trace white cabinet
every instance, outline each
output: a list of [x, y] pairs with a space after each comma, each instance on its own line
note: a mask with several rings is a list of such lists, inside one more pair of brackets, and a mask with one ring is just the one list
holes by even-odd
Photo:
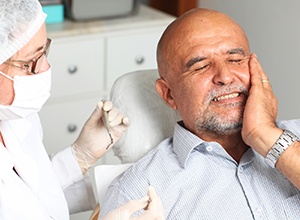
[[42, 111], [41, 117], [43, 124], [44, 134], [44, 138], [45, 146], [50, 154], [55, 153], [63, 147], [65, 147], [73, 143], [78, 135], [82, 126], [95, 107], [95, 103], [99, 100], [96, 98], [90, 98], [86, 99], [71, 100], [64, 102], [46, 105]]
[[52, 43], [51, 50], [49, 54], [49, 61], [52, 67], [53, 74], [52, 79], [52, 90], [51, 97], [53, 98], [95, 92], [103, 89], [104, 79], [103, 81], [104, 72], [103, 68], [104, 64], [104, 39], [99, 36], [78, 36], [66, 38], [54, 38]]
[[89, 36], [79, 36], [59, 38], [53, 38], [53, 42], [51, 46], [51, 51], [48, 58], [52, 68], [52, 84], [51, 97], [40, 113], [44, 131], [44, 142], [48, 152], [51, 154], [56, 152], [62, 148], [72, 144], [78, 135], [82, 126], [93, 110], [96, 104], [103, 94], [104, 74], [103, 65], [104, 67], [104, 39], [99, 37]]
[[111, 37], [107, 39], [107, 73], [112, 73], [107, 75], [107, 80], [106, 82], [109, 89], [117, 77], [125, 73], [133, 70], [148, 69], [156, 67], [156, 46], [160, 37], [164, 27], [160, 27], [156, 28], [150, 28], [140, 33], [124, 34], [123, 36], [119, 36]]
[[[121, 18], [96, 20], [81, 22], [74, 22], [67, 20], [60, 24], [53, 24], [47, 25], [48, 37], [53, 40], [48, 58], [52, 68], [52, 87], [51, 96], [40, 113], [41, 120], [44, 130], [44, 142], [48, 152], [51, 154], [73, 143], [78, 135], [84, 123], [96, 106], [97, 102], [102, 99], [108, 98], [110, 89], [114, 81], [123, 74], [132, 71], [140, 69], [156, 68], [156, 45], [162, 33], [168, 24], [175, 19], [173, 17], [143, 5], [141, 5], [136, 15]], [[99, 163], [119, 163], [110, 151]]]

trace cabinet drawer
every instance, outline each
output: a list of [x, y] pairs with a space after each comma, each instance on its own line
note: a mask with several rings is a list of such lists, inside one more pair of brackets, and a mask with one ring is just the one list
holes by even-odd
[[71, 95], [76, 95], [76, 94], [94, 91], [98, 91], [103, 89], [103, 82], [104, 42], [103, 38], [87, 36], [85, 37], [79, 37], [59, 38], [53, 39], [53, 41], [49, 55], [49, 61], [52, 67], [52, 88], [51, 97], [55, 97]]
[[98, 102], [101, 98], [97, 99], [97, 98], [72, 101], [68, 101], [67, 103], [62, 103], [48, 104], [44, 106], [40, 113], [41, 122], [43, 127], [44, 137], [44, 144], [49, 154], [54, 153], [63, 148], [70, 145], [75, 141], [79, 134], [84, 124], [88, 118], [95, 109]]
[[107, 39], [107, 69], [106, 73], [107, 75], [106, 80], [107, 89], [110, 89], [112, 85], [117, 78], [125, 73], [137, 70], [146, 69], [152, 69], [157, 67], [156, 62], [156, 46], [164, 28], [160, 29], [162, 30], [149, 33], [130, 35], [119, 37], [111, 37]]

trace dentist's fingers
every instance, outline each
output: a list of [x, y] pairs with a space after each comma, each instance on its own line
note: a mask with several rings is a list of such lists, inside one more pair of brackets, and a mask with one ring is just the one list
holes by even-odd
[[139, 220], [165, 220], [164, 213], [164, 211], [162, 203], [160, 199], [157, 195], [155, 189], [151, 186], [149, 186], [148, 191], [149, 201], [144, 213], [141, 215], [137, 217], [133, 218], [130, 219], [134, 220], [132, 219]]
[[131, 215], [140, 210], [141, 210], [147, 206], [149, 198], [150, 197], [146, 196], [142, 198], [137, 200], [132, 200], [117, 208], [108, 213], [106, 216], [101, 219], [102, 220], [126, 220], [133, 219], [135, 218], [130, 218]]
[[102, 109], [105, 111], [110, 111], [112, 109], [113, 105], [112, 101], [108, 100], [104, 100], [100, 101], [104, 104], [102, 104]]
[[108, 117], [107, 117], [109, 125], [112, 127], [119, 126], [117, 125], [122, 125], [129, 126], [129, 119], [128, 117], [124, 117], [119, 111], [119, 110], [113, 107], [109, 112], [108, 110]]

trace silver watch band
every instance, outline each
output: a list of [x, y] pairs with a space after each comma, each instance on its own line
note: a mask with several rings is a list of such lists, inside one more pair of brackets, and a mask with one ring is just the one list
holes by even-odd
[[299, 141], [299, 139], [296, 135], [291, 132], [287, 130], [284, 130], [283, 132], [275, 143], [267, 154], [265, 158], [265, 162], [269, 165], [274, 168], [278, 160], [281, 155], [290, 145], [296, 141]]

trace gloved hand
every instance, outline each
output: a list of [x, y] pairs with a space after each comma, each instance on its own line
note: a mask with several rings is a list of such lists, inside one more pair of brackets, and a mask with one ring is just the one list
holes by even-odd
[[[78, 137], [72, 146], [73, 152], [82, 170], [84, 175], [88, 169], [95, 164], [97, 160], [101, 158], [113, 145], [121, 136], [128, 126], [129, 122], [128, 118], [119, 113], [117, 109], [113, 107], [112, 101], [99, 101], [96, 108], [84, 125]], [[107, 114], [107, 122], [105, 119], [105, 114]], [[107, 127], [108, 125], [109, 133]]]
[[[148, 196], [146, 196], [138, 200], [132, 200], [128, 202], [122, 206], [113, 210], [108, 214], [102, 218], [100, 219], [103, 220], [134, 220], [132, 219], [139, 220], [165, 220], [163, 207], [161, 201], [157, 195], [153, 187], [149, 186], [148, 192]], [[136, 217], [131, 217], [132, 214], [142, 209], [146, 209], [144, 213]]]

